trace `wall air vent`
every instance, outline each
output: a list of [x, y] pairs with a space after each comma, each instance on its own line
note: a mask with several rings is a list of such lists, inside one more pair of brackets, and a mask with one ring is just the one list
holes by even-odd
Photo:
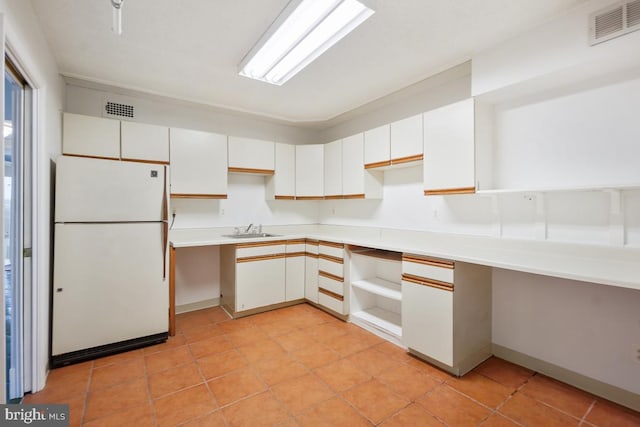
[[590, 44], [593, 45], [621, 36], [640, 29], [640, 0], [626, 0], [628, 1], [619, 2], [595, 13], [590, 16]]
[[126, 104], [118, 103], [107, 101], [105, 107], [105, 116], [109, 117], [124, 118], [134, 118], [134, 106]]

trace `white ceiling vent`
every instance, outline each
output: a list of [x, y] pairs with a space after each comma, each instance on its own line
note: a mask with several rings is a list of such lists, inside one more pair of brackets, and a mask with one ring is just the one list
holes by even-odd
[[615, 4], [596, 12], [590, 16], [590, 44], [594, 45], [640, 29], [640, 0], [627, 0]]

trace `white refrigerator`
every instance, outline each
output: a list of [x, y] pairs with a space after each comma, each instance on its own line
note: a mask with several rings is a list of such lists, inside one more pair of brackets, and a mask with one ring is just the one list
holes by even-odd
[[66, 156], [60, 156], [56, 161], [54, 263], [52, 298], [51, 365], [57, 367], [144, 346], [166, 340], [168, 335], [168, 307], [169, 303], [168, 278], [168, 198], [167, 167], [163, 165]]

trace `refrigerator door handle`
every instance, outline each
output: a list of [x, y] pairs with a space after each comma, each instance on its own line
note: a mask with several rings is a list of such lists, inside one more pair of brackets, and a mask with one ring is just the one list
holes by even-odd
[[162, 224], [162, 234], [163, 246], [162, 244], [163, 252], [163, 280], [165, 280], [167, 276], [167, 265], [168, 235], [168, 227], [169, 229], [168, 221], [163, 221]]

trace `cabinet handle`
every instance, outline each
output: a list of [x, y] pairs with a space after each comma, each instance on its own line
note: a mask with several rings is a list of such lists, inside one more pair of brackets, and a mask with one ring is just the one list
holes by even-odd
[[450, 283], [440, 281], [432, 279], [430, 279], [414, 276], [407, 274], [402, 274], [402, 280], [410, 283], [439, 289], [452, 292], [454, 291], [454, 285]]

